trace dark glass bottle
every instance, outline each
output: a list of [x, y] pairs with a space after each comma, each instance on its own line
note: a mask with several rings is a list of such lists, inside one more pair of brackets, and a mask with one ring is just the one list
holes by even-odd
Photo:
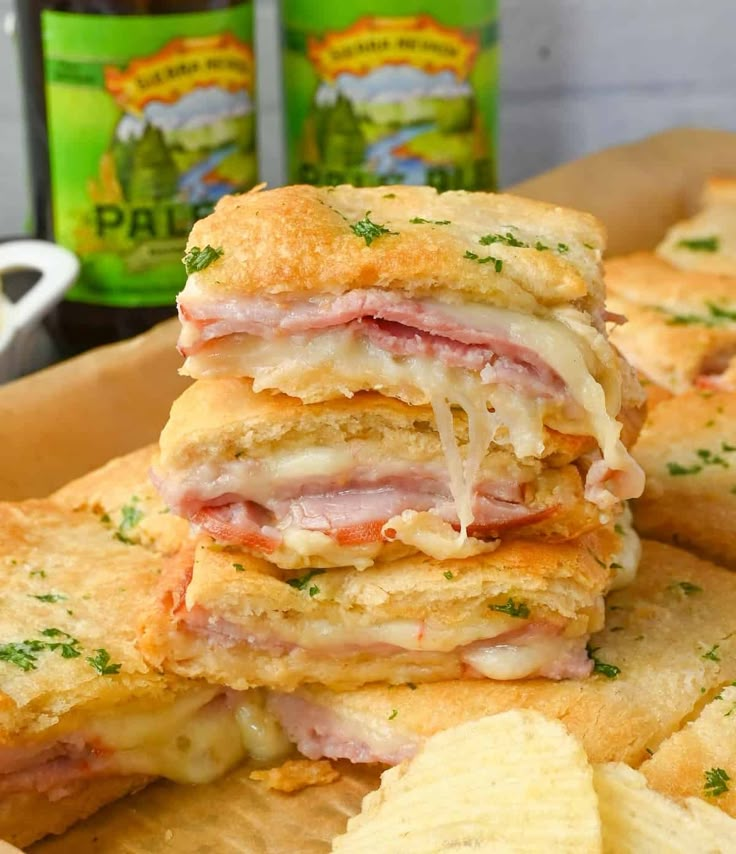
[[38, 237], [54, 240], [78, 253], [82, 264], [81, 279], [47, 322], [60, 348], [67, 355], [141, 332], [175, 312], [174, 298], [185, 282], [180, 260], [191, 223], [208, 213], [222, 194], [246, 190], [256, 183], [255, 116], [253, 89], [252, 2], [240, 0], [17, 0], [17, 19], [32, 182], [33, 230]]

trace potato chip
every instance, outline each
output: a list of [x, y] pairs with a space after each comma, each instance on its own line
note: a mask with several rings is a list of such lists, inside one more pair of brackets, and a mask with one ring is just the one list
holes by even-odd
[[476, 852], [544, 852], [586, 854], [601, 851], [601, 831], [591, 770], [581, 744], [558, 722], [531, 711], [514, 710], [458, 726], [430, 738], [413, 760], [384, 772], [380, 789], [365, 796], [362, 813], [349, 821], [347, 833], [333, 840], [333, 851], [343, 854], [417, 854], [466, 849]]
[[594, 767], [594, 777], [603, 829], [603, 854], [712, 854], [724, 854], [736, 851], [736, 822], [716, 807], [691, 798], [681, 805], [648, 788], [646, 778], [640, 773], [621, 763], [611, 763]]

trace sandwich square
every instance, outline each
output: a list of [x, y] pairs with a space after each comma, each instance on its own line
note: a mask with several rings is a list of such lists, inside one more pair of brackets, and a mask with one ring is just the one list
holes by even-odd
[[270, 733], [260, 693], [227, 692], [220, 687], [156, 672], [144, 660], [137, 647], [135, 623], [159, 577], [163, 559], [135, 545], [123, 543], [93, 514], [63, 510], [49, 500], [33, 500], [17, 504], [0, 504], [0, 572], [3, 582], [3, 605], [0, 616], [0, 836], [23, 846], [50, 832], [57, 832], [105, 803], [162, 775], [189, 783], [211, 779], [239, 762], [248, 752], [237, 714], [260, 714], [266, 725], [262, 747], [283, 743], [275, 725]]

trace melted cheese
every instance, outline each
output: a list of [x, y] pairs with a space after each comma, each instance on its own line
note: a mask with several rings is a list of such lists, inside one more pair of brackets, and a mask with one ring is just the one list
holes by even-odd
[[[361, 625], [355, 618], [348, 623], [344, 616], [336, 620], [324, 619], [302, 615], [299, 620], [270, 620], [266, 617], [242, 618], [237, 625], [237, 635], [249, 640], [262, 638], [264, 643], [291, 645], [327, 655], [348, 648], [369, 648], [375, 645], [389, 645], [404, 650], [431, 652], [451, 652], [458, 648], [481, 641], [491, 640], [510, 631], [518, 631], [528, 625], [524, 620], [496, 612], [490, 612], [480, 618], [466, 618], [464, 622], [445, 624], [436, 621], [412, 619], [391, 619], [378, 623]], [[322, 581], [323, 588], [330, 583]]]
[[463, 653], [463, 660], [488, 679], [499, 680], [513, 680], [526, 678], [538, 674], [543, 668], [555, 666], [571, 649], [581, 649], [582, 639], [570, 639], [555, 637], [537, 638], [527, 644], [500, 644], [473, 649]]
[[430, 556], [436, 560], [460, 559], [494, 551], [500, 544], [500, 540], [487, 541], [468, 536], [461, 541], [450, 524], [433, 513], [406, 510], [399, 516], [391, 518], [383, 527], [382, 534], [392, 542], [400, 542]]
[[192, 783], [208, 782], [222, 775], [249, 755], [261, 760], [273, 760], [285, 754], [290, 746], [272, 716], [266, 712], [261, 692], [257, 691], [223, 694], [218, 687], [191, 690], [170, 704], [152, 709], [129, 708], [97, 719], [85, 730], [85, 738], [92, 743], [98, 741], [115, 752], [111, 762], [120, 774], [142, 774], [165, 777], [179, 782]]
[[617, 520], [616, 525], [620, 546], [611, 559], [611, 566], [615, 569], [611, 584], [611, 589], [616, 590], [627, 586], [635, 579], [641, 556], [641, 541], [633, 526], [633, 517], [629, 505], [625, 504], [623, 512]]
[[[448, 367], [426, 356], [395, 356], [341, 327], [299, 337], [298, 350], [289, 335], [267, 339], [244, 335], [227, 336], [186, 360], [185, 371], [196, 376], [240, 375], [254, 377], [254, 390], [276, 389], [309, 400], [324, 399], [336, 390], [348, 396], [360, 388], [370, 388], [417, 403], [432, 402], [462, 529], [461, 538], [472, 519], [471, 497], [478, 464], [491, 442], [510, 446], [519, 458], [541, 455], [543, 448], [543, 432], [545, 425], [564, 433], [595, 436], [608, 468], [635, 474], [635, 465], [620, 440], [621, 425], [615, 420], [621, 405], [621, 380], [611, 345], [580, 313], [570, 309], [560, 310], [559, 318], [530, 316], [515, 311], [483, 305], [450, 305], [425, 302], [464, 325], [487, 330], [520, 347], [533, 348], [544, 362], [564, 380], [570, 398], [542, 399], [484, 379], [483, 372]], [[466, 411], [471, 438], [461, 455], [450, 413], [453, 405]], [[634, 492], [641, 477], [631, 481]]]

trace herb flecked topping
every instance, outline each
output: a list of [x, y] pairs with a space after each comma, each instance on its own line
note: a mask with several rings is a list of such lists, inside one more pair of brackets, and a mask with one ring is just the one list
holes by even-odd
[[594, 654], [600, 649], [589, 646], [587, 648], [588, 656], [593, 662], [593, 672], [598, 673], [609, 679], [615, 679], [620, 675], [621, 669], [617, 666], [603, 661]]
[[515, 602], [513, 598], [509, 598], [506, 603], [499, 605], [492, 604], [488, 606], [490, 610], [507, 614], [509, 616], [517, 618], [528, 618], [530, 614], [530, 609], [524, 602]]
[[423, 224], [444, 225], [448, 225], [452, 224], [450, 220], [431, 220], [420, 217], [414, 217], [408, 221], [412, 224]]
[[465, 259], [474, 261], [480, 264], [493, 263], [494, 268], [496, 273], [500, 273], [503, 268], [503, 261], [493, 256], [480, 257], [476, 253], [466, 250], [464, 257]]
[[704, 772], [705, 781], [704, 786], [704, 792], [707, 797], [717, 797], [729, 791], [729, 782], [731, 779], [730, 775], [722, 768], [712, 768]]
[[31, 639], [22, 641], [0, 644], [0, 661], [5, 661], [27, 672], [36, 669], [39, 653], [46, 651], [59, 651], [63, 658], [71, 658], [78, 657], [81, 653], [78, 647], [80, 642], [67, 633], [55, 628], [46, 628], [39, 633], [44, 637], [52, 640]]
[[214, 248], [207, 244], [204, 248], [197, 247], [193, 247], [183, 256], [183, 263], [188, 274], [202, 271], [219, 258], [223, 256], [224, 252], [223, 248]]
[[143, 517], [143, 513], [137, 505], [139, 500], [137, 496], [132, 496], [130, 504], [124, 505], [121, 509], [121, 521], [117, 531], [114, 536], [120, 541], [127, 544], [132, 544], [129, 534], [133, 528], [137, 526]]
[[398, 233], [390, 230], [383, 225], [375, 223], [370, 220], [369, 216], [371, 212], [367, 211], [363, 219], [349, 226], [355, 235], [364, 239], [367, 246], [370, 246], [374, 240], [384, 235], [395, 235]]
[[36, 599], [41, 602], [50, 604], [57, 603], [61, 601], [66, 600], [67, 597], [65, 595], [57, 593], [48, 593], [39, 595], [33, 594], [29, 594], [30, 597]]
[[118, 674], [121, 668], [121, 664], [117, 663], [110, 663], [110, 656], [106, 649], [99, 648], [93, 651], [97, 654], [95, 656], [86, 658], [87, 663], [100, 675], [113, 675]]
[[677, 248], [685, 249], [690, 251], [699, 252], [704, 252], [713, 253], [718, 251], [720, 245], [720, 241], [718, 237], [714, 235], [700, 238], [682, 239], [677, 242]]
[[310, 597], [313, 597], [319, 593], [321, 589], [315, 585], [308, 586], [310, 582], [314, 577], [325, 573], [325, 569], [317, 569], [308, 572], [303, 576], [286, 580], [288, 585], [298, 590], [302, 591], [306, 589]]

